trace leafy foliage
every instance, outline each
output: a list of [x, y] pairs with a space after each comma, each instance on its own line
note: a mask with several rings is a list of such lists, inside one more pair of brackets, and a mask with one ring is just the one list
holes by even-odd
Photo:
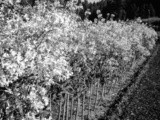
[[[82, 89], [89, 89], [90, 85], [94, 85], [100, 82], [102, 84], [110, 82], [114, 82], [116, 78], [119, 78], [119, 82], [123, 85], [122, 76], [131, 70], [133, 63], [150, 55], [150, 52], [154, 46], [157, 35], [155, 31], [147, 26], [136, 21], [126, 22], [121, 21], [117, 22], [112, 20], [105, 23], [100, 21], [96, 24], [86, 20], [83, 23], [80, 18], [72, 12], [55, 7], [55, 5], [49, 7], [46, 3], [41, 3], [34, 7], [27, 7], [23, 10], [23, 14], [17, 13], [17, 11], [9, 12], [5, 15], [2, 9], [0, 13], [0, 23], [2, 26], [0, 32], [0, 65], [1, 69], [0, 86], [6, 87], [10, 91], [9, 98], [3, 101], [7, 101], [7, 110], [3, 113], [6, 113], [8, 117], [13, 118], [19, 115], [19, 119], [26, 118], [33, 120], [38, 113], [43, 113], [48, 111], [49, 117], [45, 117], [51, 120], [51, 113], [53, 113], [51, 100], [52, 101], [54, 95], [60, 96], [58, 89], [59, 89], [65, 93], [75, 94], [79, 94]], [[70, 92], [69, 86], [73, 90]]]

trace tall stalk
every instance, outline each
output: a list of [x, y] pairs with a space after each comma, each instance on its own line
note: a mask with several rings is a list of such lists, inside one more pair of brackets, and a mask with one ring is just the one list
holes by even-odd
[[102, 76], [101, 81], [102, 81], [100, 85], [102, 86], [101, 93], [101, 99], [104, 100], [105, 85], [106, 84], [105, 79], [105, 77], [104, 79], [102, 75], [101, 78]]
[[[108, 94], [112, 88], [111, 75], [110, 75], [108, 79], [108, 83], [107, 81], [105, 88], [106, 86], [105, 94]], [[109, 84], [109, 82], [110, 82], [110, 83]], [[107, 86], [107, 84], [108, 84], [108, 85]]]
[[67, 98], [66, 105], [67, 109], [66, 107], [67, 112], [66, 115], [66, 120], [68, 120], [69, 112], [69, 96], [70, 98], [69, 94], [67, 94]]
[[84, 106], [85, 108], [84, 104], [85, 100], [86, 90], [85, 89], [86, 89], [86, 85], [85, 80], [83, 81], [84, 89], [83, 90], [85, 90], [83, 93], [82, 91], [82, 115], [81, 120], [84, 120]]
[[82, 115], [81, 120], [84, 120], [84, 106], [85, 98], [85, 94], [83, 94], [82, 101]]
[[104, 100], [105, 88], [105, 82], [102, 86], [102, 91], [101, 96], [102, 100]]
[[77, 100], [77, 104], [76, 115], [76, 119], [74, 120], [78, 120], [78, 116], [80, 103], [80, 98], [78, 96]]
[[107, 83], [105, 83], [104, 86], [104, 98], [107, 92]]
[[98, 81], [96, 89], [96, 96], [95, 100], [94, 109], [95, 110], [97, 102], [98, 98], [99, 100], [98, 95], [99, 83], [99, 81]]
[[50, 95], [50, 113], [52, 117], [53, 120], [53, 115], [54, 117], [53, 112], [52, 99], [52, 92]]
[[70, 116], [70, 120], [73, 120], [73, 115], [72, 117], [73, 109], [73, 104], [74, 100], [72, 95], [71, 100], [71, 107]]
[[65, 94], [64, 100], [63, 113], [63, 120], [65, 120], [66, 107], [66, 96], [68, 95]]
[[58, 120], [60, 120], [61, 116], [62, 106], [62, 100], [61, 99], [63, 98], [60, 98], [60, 102], [59, 109], [59, 113]]
[[88, 118], [90, 118], [91, 110], [91, 97], [92, 93], [91, 95], [92, 91], [92, 84], [90, 82], [90, 93], [89, 97], [88, 110]]

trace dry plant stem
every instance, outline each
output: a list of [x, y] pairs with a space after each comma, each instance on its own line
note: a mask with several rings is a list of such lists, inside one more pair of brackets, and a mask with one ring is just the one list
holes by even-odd
[[63, 113], [63, 119], [61, 120], [65, 120], [66, 107], [66, 93], [64, 99], [64, 100]]
[[50, 113], [52, 117], [53, 120], [53, 115], [54, 117], [53, 112], [52, 99], [52, 92], [50, 95]]
[[77, 100], [77, 104], [76, 115], [76, 119], [74, 120], [78, 120], [78, 116], [79, 110], [80, 106], [79, 108], [80, 104], [80, 98], [78, 96]]
[[92, 84], [91, 95], [95, 95], [95, 90], [96, 84]]
[[[61, 116], [62, 106], [62, 100], [60, 100], [59, 111], [59, 113], [58, 120], [60, 120]], [[62, 98], [61, 97], [61, 99], [62, 99]]]
[[74, 100], [72, 95], [71, 102], [71, 110], [70, 115], [70, 119], [73, 120], [73, 115], [72, 117], [73, 109], [73, 104]]
[[106, 84], [105, 82], [104, 87], [103, 98], [104, 99], [105, 99], [106, 91]]
[[102, 100], [104, 100], [105, 94], [105, 82], [102, 87], [102, 92], [101, 96]]
[[[79, 96], [77, 99], [77, 104], [76, 115], [76, 119], [74, 120], [78, 120], [79, 118], [78, 117], [80, 106], [80, 98], [82, 94], [81, 92], [80, 92], [82, 88], [80, 87], [82, 87], [81, 84], [80, 85], [80, 86], [78, 90], [77, 96]], [[80, 79], [79, 82], [80, 83]]]
[[85, 99], [85, 95], [83, 93], [82, 104], [82, 116], [81, 120], [84, 120], [84, 105]]
[[115, 87], [116, 83], [115, 79], [113, 82], [112, 80], [111, 87], [109, 89], [108, 93], [111, 91], [113, 91]]
[[97, 87], [95, 85], [96, 89], [96, 96], [94, 106], [94, 110], [95, 110], [97, 102], [98, 98], [99, 100], [98, 95], [99, 83], [99, 82], [98, 80]]
[[66, 107], [67, 110], [66, 113], [67, 111], [66, 116], [66, 120], [68, 120], [69, 112], [69, 97], [70, 97], [68, 93], [67, 96], [67, 103], [66, 101], [67, 105], [66, 104], [67, 109]]
[[91, 106], [91, 96], [92, 88], [92, 84], [90, 84], [90, 93], [89, 97], [88, 110], [88, 118], [90, 118]]

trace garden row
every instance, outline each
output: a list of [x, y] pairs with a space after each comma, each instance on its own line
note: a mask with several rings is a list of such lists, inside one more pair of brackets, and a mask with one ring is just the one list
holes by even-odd
[[[105, 104], [113, 100], [113, 98], [126, 83], [128, 78], [135, 70], [147, 58], [155, 45], [157, 34], [153, 29], [148, 27], [139, 20], [126, 22], [122, 21], [115, 21], [111, 20], [106, 22], [99, 22], [95, 24], [87, 20], [83, 21], [74, 13], [61, 9], [57, 9], [54, 5], [49, 7], [44, 4], [40, 4], [33, 8], [27, 7], [23, 9], [23, 16], [13, 12], [8, 13], [9, 19], [4, 14], [2, 10], [0, 14], [0, 23], [2, 27], [0, 29], [0, 65], [1, 69], [0, 84], [1, 87], [6, 87], [8, 92], [7, 95], [10, 96], [0, 101], [4, 104], [1, 108], [5, 108], [5, 110], [1, 110], [1, 117], [15, 118], [32, 120], [41, 118], [42, 119], [61, 119], [65, 120], [70, 119], [83, 119], [87, 116], [91, 119], [98, 117], [104, 112]], [[100, 113], [96, 112], [98, 111], [103, 111]]]

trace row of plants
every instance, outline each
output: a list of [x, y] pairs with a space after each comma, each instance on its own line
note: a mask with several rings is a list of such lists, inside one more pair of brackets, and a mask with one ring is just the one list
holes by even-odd
[[[0, 86], [6, 88], [5, 93], [0, 95], [5, 97], [1, 100], [1, 118], [22, 120], [23, 119], [36, 120], [40, 115], [43, 111], [48, 111], [49, 115], [44, 119], [53, 119], [57, 109], [53, 108], [53, 100], [61, 100], [58, 98], [66, 98], [64, 94], [75, 96], [80, 96], [84, 89], [88, 93], [97, 85], [104, 90], [107, 84], [114, 83], [114, 88], [121, 88], [126, 82], [125, 76], [131, 72], [134, 72], [134, 66], [138, 66], [138, 62], [145, 59], [148, 56], [155, 45], [155, 41], [157, 38], [157, 34], [153, 29], [148, 27], [139, 20], [126, 22], [122, 21], [99, 21], [95, 24], [88, 20], [81, 21], [81, 18], [71, 11], [57, 8], [55, 4], [49, 6], [49, 4], [42, 3], [32, 7], [26, 7], [22, 10], [21, 8], [21, 13], [17, 13], [17, 10], [7, 13], [2, 10], [0, 13], [0, 22], [1, 26], [0, 31]], [[117, 91], [112, 90], [107, 97], [115, 96]], [[98, 100], [98, 91], [96, 95], [96, 100]]]

